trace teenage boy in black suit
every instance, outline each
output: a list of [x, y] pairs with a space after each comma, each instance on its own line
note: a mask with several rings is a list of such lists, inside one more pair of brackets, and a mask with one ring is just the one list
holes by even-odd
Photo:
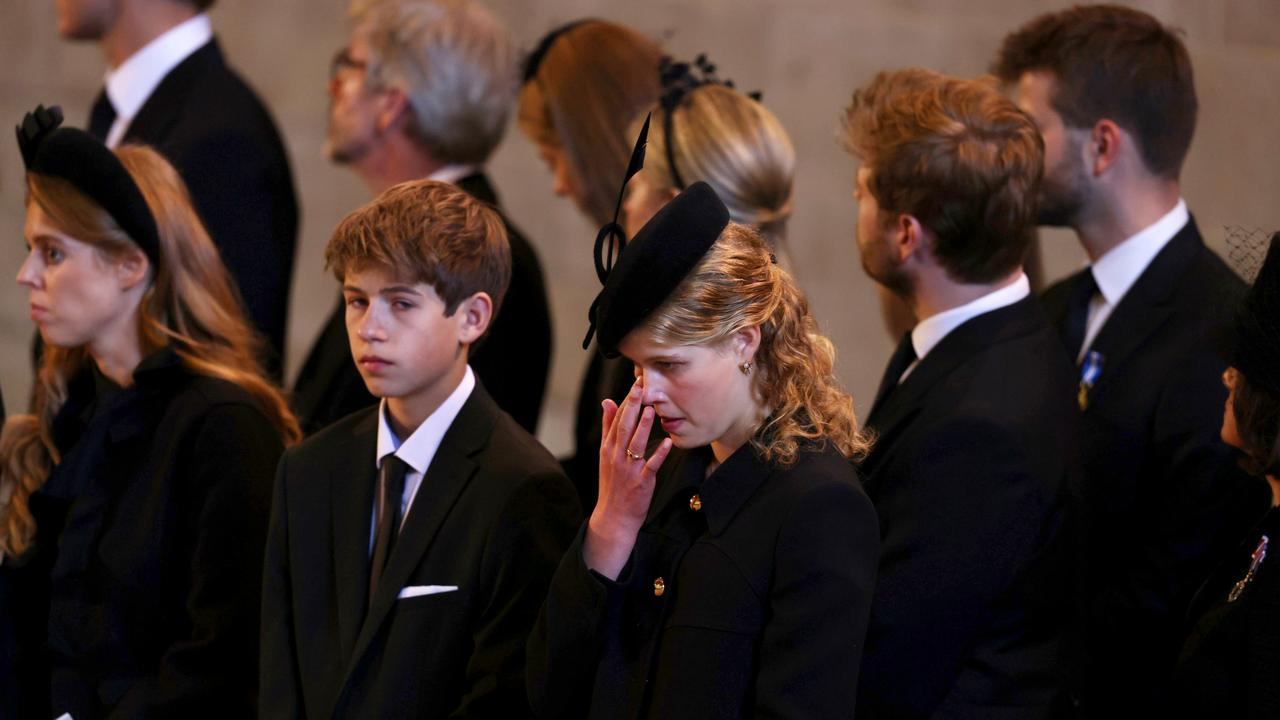
[[510, 255], [502, 222], [495, 212], [450, 184], [417, 180], [395, 186], [342, 221], [326, 249], [326, 262], [342, 283], [350, 345], [369, 390], [382, 404], [342, 419], [285, 455], [278, 471], [264, 578], [261, 683], [261, 717], [520, 717], [528, 714], [524, 685], [524, 646], [554, 571], [582, 519], [575, 492], [553, 457], [494, 403], [467, 363], [470, 348], [483, 337], [502, 301], [510, 275]]
[[[367, 5], [356, 15], [348, 45], [335, 56], [331, 69], [329, 121], [326, 153], [334, 162], [356, 171], [375, 194], [406, 180], [425, 178], [450, 182], [500, 212], [497, 195], [482, 167], [502, 138], [515, 93], [515, 55], [504, 27], [480, 2], [441, 2], [434, 0], [383, 0]], [[535, 433], [548, 378], [552, 346], [550, 315], [542, 271], [535, 250], [520, 232], [503, 216], [511, 249], [511, 280], [502, 312], [496, 316], [483, 344], [472, 350], [470, 363], [496, 402], [530, 433]], [[295, 384], [295, 409], [305, 432], [309, 434], [373, 402], [359, 376], [348, 347], [340, 302], [307, 356]]]
[[148, 144], [160, 151], [179, 171], [207, 228], [242, 296], [249, 318], [269, 342], [267, 364], [278, 380], [283, 362], [289, 295], [297, 233], [298, 211], [288, 158], [278, 130], [261, 100], [226, 63], [206, 13], [215, 0], [66, 0], [57, 2], [59, 32], [65, 39], [98, 42], [108, 66], [105, 86], [92, 108], [88, 131], [111, 147], [128, 142]]
[[921, 320], [903, 340], [888, 367], [866, 424], [879, 438], [862, 465], [866, 490], [880, 514], [882, 549], [857, 703], [860, 718], [980, 717], [985, 718], [1038, 718], [1048, 716], [1065, 701], [1063, 640], [1068, 615], [1062, 605], [1069, 589], [1066, 522], [1078, 421], [1071, 407], [1071, 366], [1031, 291], [1021, 265], [1034, 230], [1035, 196], [1042, 169], [1042, 145], [1032, 122], [988, 83], [948, 78], [920, 68], [881, 74], [854, 95], [846, 120], [844, 143], [861, 161], [857, 179], [858, 247], [868, 276], [903, 298]]
[[1082, 562], [1087, 571], [1082, 597], [1078, 699], [1087, 717], [1136, 717], [1148, 713], [1161, 696], [1181, 644], [1182, 624], [1192, 595], [1222, 552], [1231, 548], [1269, 506], [1267, 488], [1238, 469], [1218, 434], [1226, 391], [1220, 380], [1225, 365], [1213, 337], [1243, 292], [1243, 284], [1205, 244], [1181, 196], [1179, 174], [1193, 134], [1198, 106], [1188, 52], [1176, 33], [1142, 11], [1113, 6], [1086, 6], [1042, 15], [1005, 38], [994, 69], [1038, 125], [1046, 146], [1046, 175], [1041, 192], [1040, 224], [1074, 228], [1091, 266], [1048, 288], [1043, 303], [1078, 369], [1076, 394], [1082, 417], [1088, 532]]

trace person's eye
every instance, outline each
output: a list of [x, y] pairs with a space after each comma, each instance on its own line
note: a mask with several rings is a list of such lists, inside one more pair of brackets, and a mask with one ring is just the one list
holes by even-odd
[[655, 367], [665, 372], [669, 372], [678, 369], [684, 364], [680, 361], [668, 360], [661, 360], [654, 363]]
[[61, 249], [54, 246], [45, 246], [43, 252], [46, 263], [55, 264], [59, 263], [65, 258], [65, 254]]
[[393, 308], [397, 310], [408, 310], [414, 308], [415, 306], [412, 302], [405, 300], [397, 300], [392, 303]]
[[358, 309], [362, 309], [367, 306], [367, 299], [360, 297], [349, 297], [346, 302], [348, 307]]

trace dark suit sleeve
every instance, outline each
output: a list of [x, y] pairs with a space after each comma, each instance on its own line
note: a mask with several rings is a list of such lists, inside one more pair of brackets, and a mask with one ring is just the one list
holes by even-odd
[[878, 510], [892, 519], [882, 535], [880, 568], [867, 644], [869, 652], [860, 685], [905, 716], [929, 716], [946, 697], [986, 608], [1009, 588], [1038, 545], [1045, 511], [1033, 458], [1027, 457], [1022, 441], [1009, 429], [988, 420], [956, 416], [942, 422], [927, 433], [930, 442], [914, 449], [908, 463], [883, 482], [911, 483], [894, 494], [905, 501]]
[[529, 711], [525, 685], [526, 643], [546, 594], [550, 580], [582, 517], [571, 485], [561, 473], [555, 472], [529, 478], [508, 498], [487, 539], [481, 575], [489, 584], [484, 593], [487, 598], [476, 621], [473, 637], [474, 647], [466, 672], [466, 685], [458, 708], [450, 716], [458, 718], [528, 717]]
[[774, 718], [853, 717], [857, 684], [878, 559], [879, 533], [875, 511], [867, 497], [853, 486], [830, 484], [804, 497], [784, 524], [777, 543], [773, 589], [767, 601], [771, 616], [764, 629], [760, 650], [760, 668], [756, 684], [756, 716]]
[[289, 295], [296, 240], [297, 208], [287, 168], [273, 167], [272, 162], [287, 162], [255, 133], [229, 127], [172, 148], [173, 159], [188, 186], [194, 202], [242, 298], [249, 320], [265, 337], [274, 355], [267, 360], [277, 380], [284, 348]]
[[530, 701], [535, 717], [563, 719], [585, 718], [589, 710], [607, 616], [610, 608], [622, 604], [624, 591], [621, 585], [609, 581], [594, 573], [586, 566], [583, 554], [586, 526], [584, 522], [556, 569], [544, 606], [528, 640], [527, 681]]
[[257, 679], [258, 621], [262, 560], [273, 472], [282, 451], [279, 434], [259, 410], [240, 403], [212, 407], [195, 431], [183, 479], [189, 505], [183, 516], [192, 529], [193, 543], [184, 609], [190, 633], [166, 648], [154, 674], [138, 679], [114, 709], [111, 718], [170, 717], [218, 715], [241, 717], [252, 714]]
[[261, 625], [259, 718], [296, 718], [302, 716], [302, 695], [296, 658], [289, 562], [288, 504], [287, 495], [288, 455], [281, 459], [277, 472], [264, 566]]

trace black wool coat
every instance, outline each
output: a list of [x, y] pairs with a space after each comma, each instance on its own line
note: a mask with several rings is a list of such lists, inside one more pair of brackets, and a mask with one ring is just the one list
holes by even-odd
[[866, 425], [879, 436], [861, 468], [880, 519], [882, 551], [859, 692], [859, 715], [865, 718], [958, 718], [1027, 719], [1052, 717], [1065, 701], [1066, 635], [1072, 572], [1068, 530], [1073, 488], [1079, 479], [1075, 461], [1078, 436], [1071, 366], [1034, 297], [972, 318], [946, 336], [900, 384], [888, 372]]
[[[74, 718], [243, 717], [253, 712], [256, 690], [258, 603], [272, 474], [282, 450], [281, 437], [254, 396], [226, 381], [192, 373], [167, 349], [145, 359], [134, 373], [134, 385], [112, 394], [95, 393], [95, 376], [87, 371], [70, 383], [68, 400], [54, 421], [54, 440], [63, 457], [44, 486], [31, 496], [39, 522], [35, 555], [23, 569], [47, 568], [48, 575], [23, 577], [25, 598], [47, 593], [47, 617], [4, 618], [6, 623], [44, 625], [43, 648], [22, 647], [26, 658], [45, 657], [50, 674], [39, 681], [54, 717], [68, 711]], [[32, 613], [32, 603], [18, 603]]]
[[[470, 363], [496, 403], [530, 433], [535, 433], [548, 379], [552, 349], [551, 320], [543, 274], [536, 252], [520, 231], [502, 213], [495, 193], [485, 174], [475, 173], [459, 180], [457, 186], [475, 198], [492, 206], [502, 217], [511, 246], [512, 266], [511, 281], [500, 309], [482, 343], [473, 349]], [[294, 386], [294, 406], [307, 436], [358, 410], [375, 403], [352, 358], [345, 323], [345, 307], [341, 297], [306, 358]]]
[[581, 553], [585, 527], [562, 561], [529, 644], [529, 693], [536, 715], [545, 718], [740, 718], [761, 716], [785, 718], [848, 718], [854, 715], [855, 693], [878, 551], [876, 516], [848, 461], [833, 450], [803, 450], [794, 466], [784, 468], [762, 461], [747, 444], [706, 478], [710, 448], [672, 452], [661, 471], [651, 508], [628, 563], [615, 583], [587, 569]]
[[[1183, 619], [1194, 592], [1221, 556], [1235, 546], [1270, 506], [1266, 485], [1237, 468], [1234, 452], [1219, 439], [1226, 392], [1220, 377], [1226, 365], [1217, 337], [1245, 289], [1239, 278], [1204, 244], [1193, 219], [1165, 245], [1114, 310], [1090, 347], [1104, 355], [1104, 367], [1081, 416], [1086, 530], [1082, 559], [1086, 572], [1080, 596], [1080, 648], [1075, 689], [1086, 717], [1135, 717], [1161, 706], [1182, 640]], [[1043, 297], [1047, 314], [1060, 331], [1065, 320], [1073, 276], [1049, 288]]]
[[[121, 143], [140, 143], [152, 146], [174, 165], [190, 191], [192, 200], [242, 297], [249, 318], [269, 343], [268, 367], [278, 379], [283, 362], [290, 289], [298, 227], [298, 207], [288, 158], [279, 131], [261, 100], [227, 64], [216, 39], [201, 47], [171, 70], [150, 95], [128, 127]], [[90, 132], [105, 140], [109, 127], [90, 127]], [[96, 103], [107, 102], [104, 90]]]
[[[496, 405], [479, 382], [442, 440], [423, 478], [370, 603], [369, 586], [371, 523], [376, 477], [377, 407], [356, 413], [325, 429], [285, 455], [278, 470], [264, 580], [260, 712], [262, 718], [516, 718], [529, 716], [523, 681], [525, 644], [551, 576], [582, 517], [574, 492], [553, 457]], [[457, 587], [452, 591], [399, 599], [403, 588], [430, 585]]]

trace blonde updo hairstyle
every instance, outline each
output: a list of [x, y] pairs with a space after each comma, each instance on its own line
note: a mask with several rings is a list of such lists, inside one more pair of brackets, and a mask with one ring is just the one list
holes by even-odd
[[869, 441], [859, 430], [851, 396], [842, 390], [834, 373], [835, 352], [831, 341], [821, 334], [804, 298], [790, 274], [775, 262], [763, 237], [749, 226], [731, 221], [698, 265], [663, 304], [640, 325], [656, 343], [671, 345], [718, 345], [745, 328], [759, 327], [762, 339], [753, 360], [752, 385], [757, 401], [770, 413], [750, 442], [763, 459], [786, 466], [795, 463], [801, 448], [830, 444], [849, 460], [861, 459], [869, 449]]
[[[654, 192], [677, 192], [669, 159], [674, 159], [680, 179], [687, 185], [700, 181], [706, 181], [724, 202], [733, 221], [756, 227], [775, 251], [785, 239], [786, 222], [791, 216], [796, 155], [789, 136], [776, 116], [758, 101], [739, 91], [721, 84], [704, 84], [687, 93], [667, 118], [668, 111], [660, 106], [654, 106], [643, 175]], [[675, 141], [669, 149], [668, 127]]]
[[[260, 362], [262, 341], [246, 320], [233, 283], [194, 208], [184, 183], [171, 165], [154, 150], [140, 146], [124, 146], [114, 151], [141, 191], [155, 219], [160, 243], [160, 262], [151, 268], [150, 286], [142, 298], [137, 315], [143, 355], [170, 346], [190, 371], [235, 383], [256, 398], [288, 446], [302, 438], [297, 422], [279, 390], [266, 379]], [[45, 347], [36, 379], [33, 414], [10, 417], [0, 440], [0, 556], [21, 557], [30, 547], [36, 527], [27, 502], [31, 493], [43, 485], [61, 458], [52, 436], [52, 421], [67, 400], [68, 382], [93, 361], [84, 347], [63, 348], [50, 345]], [[35, 204], [63, 232], [94, 247], [102, 259], [112, 261], [140, 250], [108, 212], [64, 179], [27, 173], [27, 205]]]

